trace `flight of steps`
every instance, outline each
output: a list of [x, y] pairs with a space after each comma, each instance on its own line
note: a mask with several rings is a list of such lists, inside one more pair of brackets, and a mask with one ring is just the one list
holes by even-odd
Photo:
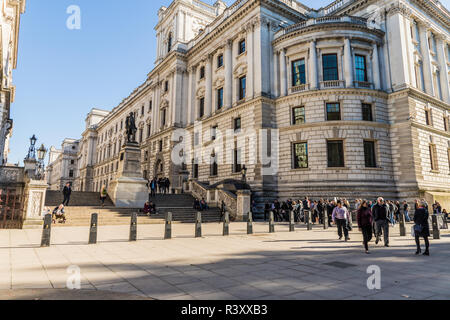
[[[72, 191], [70, 199], [69, 206], [75, 206], [73, 207], [84, 206], [101, 206], [100, 193], [98, 192], [78, 192]], [[47, 190], [45, 204], [46, 206], [55, 207], [60, 205], [64, 199], [62, 191], [53, 191]], [[105, 202], [105, 206], [115, 206], [108, 196]]]
[[[97, 206], [85, 205], [81, 206], [71, 205], [65, 208], [65, 210], [67, 220], [65, 224], [56, 223], [54, 226], [58, 227], [67, 226], [90, 226], [91, 213], [98, 213], [99, 219], [98, 226], [115, 225], [129, 225], [132, 212], [138, 212], [138, 208], [133, 209], [125, 208], [116, 208], [113, 206], [105, 206], [104, 208]], [[152, 199], [157, 207], [158, 214], [150, 217], [142, 213], [138, 213], [138, 224], [164, 224], [165, 212], [172, 212], [174, 223], [193, 223], [195, 219], [196, 210], [192, 208], [194, 198], [186, 193], [181, 195], [158, 195]], [[220, 221], [221, 214], [219, 208], [213, 208], [202, 212], [202, 222], [216, 222]], [[75, 203], [81, 203], [81, 200]], [[53, 209], [56, 205], [50, 207]]]

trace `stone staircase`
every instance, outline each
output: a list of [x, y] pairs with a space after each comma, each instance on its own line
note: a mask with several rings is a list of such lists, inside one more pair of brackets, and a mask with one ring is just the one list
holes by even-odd
[[[89, 227], [92, 213], [99, 213], [98, 226], [115, 225], [129, 225], [132, 212], [138, 212], [138, 224], [164, 224], [165, 212], [172, 212], [173, 216], [174, 223], [193, 223], [195, 219], [196, 210], [192, 208], [194, 199], [190, 194], [174, 195], [158, 195], [151, 200], [156, 204], [158, 214], [150, 217], [137, 211], [141, 208], [117, 208], [111, 205], [106, 206], [103, 208], [97, 205], [76, 205], [82, 204], [81, 200], [84, 193], [79, 193], [76, 201], [69, 203], [69, 207], [65, 207], [66, 216], [67, 220], [65, 224], [55, 224], [54, 227], [83, 226]], [[212, 208], [202, 212], [202, 222], [219, 222], [221, 217], [219, 208]], [[57, 206], [52, 204], [51, 200], [47, 203], [52, 209]], [[86, 203], [90, 203], [91, 200], [88, 195]]]
[[[77, 207], [82, 206], [101, 206], [100, 193], [98, 192], [80, 192], [72, 191], [70, 199], [69, 206]], [[47, 190], [45, 205], [47, 206], [54, 207], [59, 206], [62, 202], [64, 197], [61, 191], [53, 191]], [[111, 207], [115, 205], [108, 196], [105, 202], [105, 206]]]

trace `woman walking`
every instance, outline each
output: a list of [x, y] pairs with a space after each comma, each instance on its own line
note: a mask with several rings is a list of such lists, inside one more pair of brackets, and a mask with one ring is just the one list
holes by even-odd
[[371, 209], [368, 204], [367, 200], [363, 200], [360, 205], [357, 211], [357, 220], [359, 231], [361, 231], [363, 235], [363, 242], [366, 254], [370, 254], [368, 244], [371, 240], [373, 235], [373, 218]]
[[414, 221], [415, 225], [414, 226], [415, 240], [417, 247], [416, 255], [419, 255], [421, 252], [420, 241], [420, 237], [424, 238], [425, 245], [426, 247], [425, 251], [423, 255], [429, 256], [429, 241], [428, 237], [430, 236], [428, 219], [429, 217], [428, 209], [426, 208], [427, 204], [425, 200], [422, 200], [417, 203], [418, 207], [415, 212], [414, 217]]
[[104, 207], [105, 201], [107, 197], [107, 190], [105, 186], [104, 185], [101, 189], [100, 198], [102, 203], [102, 207]]

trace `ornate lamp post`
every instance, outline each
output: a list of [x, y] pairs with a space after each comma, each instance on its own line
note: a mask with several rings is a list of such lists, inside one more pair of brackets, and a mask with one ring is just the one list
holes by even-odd
[[38, 158], [37, 174], [37, 178], [40, 180], [42, 180], [44, 176], [44, 170], [45, 166], [44, 161], [47, 151], [47, 150], [43, 144], [42, 144], [40, 148], [37, 150]]
[[35, 145], [37, 140], [38, 140], [34, 134], [30, 139], [30, 146], [27, 157], [26, 159], [31, 160], [36, 160], [36, 152]]

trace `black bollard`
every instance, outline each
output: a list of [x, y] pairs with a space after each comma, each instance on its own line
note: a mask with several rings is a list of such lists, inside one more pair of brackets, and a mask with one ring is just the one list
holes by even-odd
[[165, 233], [164, 238], [165, 240], [170, 239], [172, 239], [172, 214], [171, 212], [167, 212], [165, 216]]
[[274, 212], [272, 211], [270, 211], [269, 218], [269, 233], [273, 233], [275, 232], [274, 219]]
[[405, 215], [404, 213], [400, 213], [399, 216], [400, 232], [400, 236], [404, 237], [405, 235], [406, 237], [406, 229], [405, 225], [406, 221], [405, 219]]
[[46, 214], [44, 220], [43, 232], [42, 234], [41, 247], [48, 247], [50, 246], [51, 232], [52, 218], [52, 214]]
[[252, 212], [250, 212], [248, 213], [247, 228], [247, 234], [249, 235], [253, 234], [253, 223]]
[[202, 237], [202, 233], [201, 218], [201, 212], [197, 212], [196, 216], [195, 229], [195, 237], [198, 238]]
[[433, 235], [433, 239], [440, 239], [440, 232], [438, 222], [437, 215], [433, 214], [432, 217], [432, 221]]
[[312, 219], [311, 212], [312, 211], [308, 210], [306, 211], [305, 212], [305, 217], [307, 226], [307, 230], [312, 230], [312, 225], [311, 221]]
[[137, 213], [135, 212], [131, 214], [130, 234], [129, 241], [136, 241], [137, 239]]
[[289, 232], [294, 232], [295, 230], [294, 211], [293, 213], [292, 209], [289, 213]]
[[93, 213], [91, 216], [90, 232], [89, 237], [89, 244], [96, 244], [97, 242], [98, 224], [98, 215], [97, 213]]
[[323, 214], [323, 220], [324, 226], [324, 230], [327, 230], [329, 227], [328, 212], [326, 208], [325, 207]]
[[229, 230], [230, 218], [229, 213], [227, 210], [224, 214], [224, 218], [223, 231], [223, 236], [228, 236], [229, 234]]

